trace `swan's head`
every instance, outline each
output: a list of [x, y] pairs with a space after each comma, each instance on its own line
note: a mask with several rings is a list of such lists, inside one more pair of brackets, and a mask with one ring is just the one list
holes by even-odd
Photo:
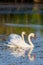
[[36, 38], [36, 34], [32, 33], [30, 33], [29, 36], [34, 38], [35, 40]]
[[26, 34], [23, 30], [22, 34], [25, 35]]

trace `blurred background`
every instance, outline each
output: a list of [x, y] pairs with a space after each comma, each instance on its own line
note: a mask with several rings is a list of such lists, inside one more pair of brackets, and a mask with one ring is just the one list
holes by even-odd
[[36, 34], [36, 31], [40, 31], [40, 32], [43, 36], [43, 0], [0, 0], [0, 35], [3, 34], [17, 33], [19, 34], [23, 31], [27, 32], [27, 34], [32, 33], [30, 32], [35, 32]]

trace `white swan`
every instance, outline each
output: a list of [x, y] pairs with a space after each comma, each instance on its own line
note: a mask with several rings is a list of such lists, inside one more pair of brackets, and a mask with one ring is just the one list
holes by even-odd
[[32, 33], [28, 35], [28, 39], [30, 44], [30, 51], [28, 52], [28, 56], [31, 61], [33, 61], [35, 58], [35, 56], [31, 56], [32, 51], [34, 48], [33, 42], [32, 44], [30, 37], [31, 38], [32, 37], [36, 39], [36, 35], [33, 33]]
[[31, 43], [31, 38], [32, 36], [35, 40], [36, 39], [36, 35], [34, 33], [30, 33], [28, 36], [29, 45], [28, 43], [28, 46], [26, 42], [25, 44], [27, 45], [23, 48], [26, 49], [28, 49], [26, 50], [30, 49], [28, 52], [28, 56], [31, 61], [34, 61], [35, 57], [36, 56], [31, 56], [32, 50], [33, 52], [34, 46], [32, 42]]
[[[25, 32], [22, 32], [21, 36], [17, 34], [10, 34], [7, 41], [8, 45], [8, 46], [12, 46], [13, 48], [12, 44], [13, 46], [14, 44], [19, 42], [20, 40], [24, 40], [24, 38]], [[10, 44], [12, 45], [9, 45]]]
[[14, 46], [15, 45], [24, 49], [26, 48], [30, 48], [33, 47], [34, 49], [34, 47], [33, 43], [32, 43], [30, 38], [33, 37], [35, 37], [35, 34], [34, 33], [30, 33], [28, 36], [28, 40], [30, 44], [27, 44], [24, 40], [24, 36], [23, 35], [26, 33], [22, 32], [22, 36], [22, 37], [18, 35], [14, 34], [11, 34], [9, 37], [8, 44], [10, 44]]

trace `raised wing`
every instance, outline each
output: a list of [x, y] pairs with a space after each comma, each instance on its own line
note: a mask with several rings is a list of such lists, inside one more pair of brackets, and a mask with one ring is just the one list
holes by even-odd
[[20, 40], [22, 40], [21, 36], [16, 34], [10, 34], [9, 38], [8, 36], [8, 41], [14, 43], [12, 44], [19, 43]]

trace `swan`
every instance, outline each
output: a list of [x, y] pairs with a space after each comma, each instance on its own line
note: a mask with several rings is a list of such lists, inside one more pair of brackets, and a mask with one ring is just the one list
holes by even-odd
[[[35, 56], [31, 56], [31, 54], [34, 48], [33, 42], [32, 44], [31, 37], [33, 37], [34, 39], [36, 39], [36, 35], [34, 33], [31, 33], [28, 35], [28, 41], [29, 41], [29, 43], [28, 46], [25, 47], [24, 49], [26, 49], [29, 50], [28, 52], [28, 56], [31, 61], [34, 61], [35, 58]], [[27, 43], [26, 44], [27, 44]], [[27, 47], [27, 48], [26, 48]], [[29, 50], [30, 49], [30, 50]]]
[[[8, 43], [8, 47], [9, 46], [13, 45], [13, 44], [18, 42], [18, 41], [22, 39], [23, 41], [24, 39], [25, 32], [23, 31], [21, 34], [21, 36], [17, 34], [10, 34], [7, 41], [6, 42]], [[12, 45], [10, 45], [10, 44], [11, 44]]]
[[30, 51], [28, 52], [28, 56], [31, 61], [34, 61], [35, 57], [36, 56], [31, 56], [32, 50], [33, 52], [34, 47], [33, 43], [32, 43], [30, 38], [33, 37], [35, 39], [36, 39], [36, 35], [34, 33], [30, 33], [28, 36], [28, 38], [30, 45]]
[[32, 42], [31, 41], [31, 37], [34, 37], [35, 39], [35, 34], [34, 33], [30, 33], [28, 36], [28, 40], [29, 44], [27, 44], [24, 40], [24, 34], [26, 33], [22, 32], [22, 37], [16, 34], [10, 34], [8, 41], [8, 45], [9, 44], [13, 47], [15, 46], [13, 45], [20, 47], [24, 49], [33, 47], [34, 49], [34, 46]]

